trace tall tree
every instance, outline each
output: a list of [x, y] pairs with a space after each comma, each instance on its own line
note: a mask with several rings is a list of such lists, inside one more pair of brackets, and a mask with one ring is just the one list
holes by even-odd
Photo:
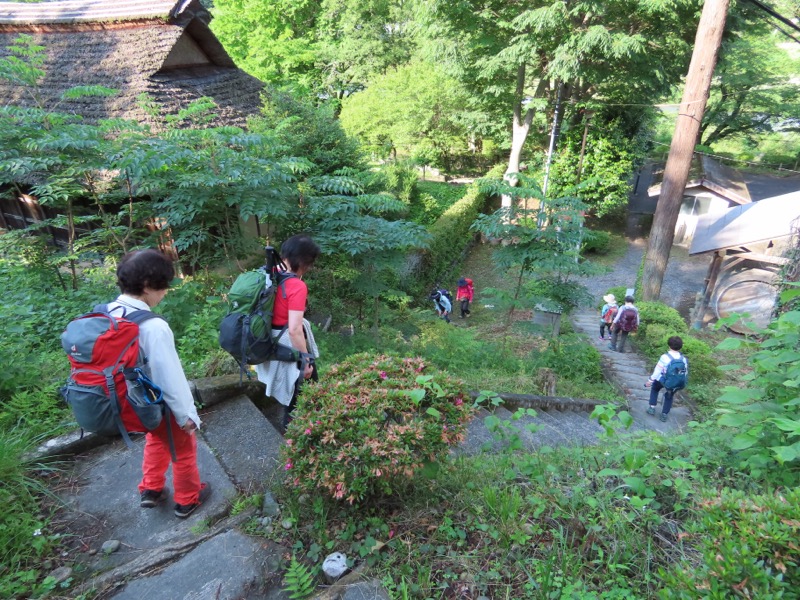
[[650, 101], [665, 92], [678, 75], [689, 50], [685, 23], [697, 4], [696, 0], [593, 0], [577, 3], [560, 0], [523, 0], [516, 2], [501, 0], [467, 0], [455, 3], [445, 0], [421, 1], [419, 10], [427, 33], [435, 42], [428, 46], [437, 59], [448, 65], [474, 90], [496, 108], [500, 102], [506, 115], [510, 116], [512, 137], [507, 172], [519, 173], [523, 148], [536, 118], [543, 124], [546, 109], [554, 107], [556, 94], [562, 93], [565, 101], [575, 103], [602, 94], [605, 98], [638, 103]]
[[750, 22], [747, 30], [723, 43], [706, 112], [699, 134], [698, 143], [708, 146], [728, 137], [741, 136], [753, 142], [759, 134], [777, 131], [800, 131], [796, 116], [800, 114], [800, 89], [795, 78], [800, 77], [800, 57], [781, 44], [786, 38], [769, 33], [762, 18], [754, 23]]
[[664, 174], [662, 188], [654, 217], [645, 258], [642, 282], [642, 295], [644, 300], [658, 300], [674, 237], [675, 228], [688, 176], [697, 136], [703, 117], [715, 65], [725, 26], [729, 0], [706, 0], [697, 30], [695, 45], [677, 121]]
[[306, 90], [315, 87], [317, 78], [315, 64], [317, 56], [315, 47], [317, 18], [320, 4], [311, 0], [215, 0], [212, 12], [214, 18], [211, 23], [211, 27], [237, 65], [262, 81], [279, 86], [287, 85]]
[[408, 157], [423, 150], [429, 150], [435, 165], [448, 169], [450, 156], [455, 152], [466, 149], [468, 132], [461, 116], [467, 108], [468, 93], [458, 81], [447, 75], [435, 65], [413, 60], [408, 64], [373, 78], [365, 89], [344, 100], [340, 119], [346, 131], [360, 138], [374, 154], [383, 157], [398, 154]]

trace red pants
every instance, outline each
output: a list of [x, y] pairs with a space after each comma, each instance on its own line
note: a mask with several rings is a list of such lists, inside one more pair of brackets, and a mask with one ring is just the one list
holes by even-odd
[[159, 491], [163, 489], [166, 483], [166, 472], [172, 460], [166, 426], [168, 421], [171, 426], [177, 460], [173, 463], [174, 502], [184, 505], [197, 503], [201, 484], [197, 461], [197, 444], [195, 432], [189, 434], [180, 429], [171, 414], [169, 419], [163, 419], [158, 428], [146, 434], [142, 469], [143, 477], [138, 487], [140, 493], [145, 490]]

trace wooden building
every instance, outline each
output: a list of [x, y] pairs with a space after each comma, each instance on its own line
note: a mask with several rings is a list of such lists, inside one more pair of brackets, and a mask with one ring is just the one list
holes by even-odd
[[[34, 89], [0, 79], [0, 103], [31, 108], [39, 102], [49, 110], [78, 115], [90, 123], [109, 118], [131, 119], [157, 130], [163, 126], [163, 116], [176, 113], [201, 97], [210, 97], [218, 106], [209, 125], [227, 125], [244, 126], [248, 117], [260, 112], [263, 83], [238, 68], [209, 28], [211, 16], [199, 0], [57, 0], [37, 3], [0, 2], [0, 57], [11, 56], [9, 48], [21, 34], [32, 36], [35, 43], [43, 47], [46, 56], [42, 69], [44, 76]], [[16, 194], [0, 194], [0, 227], [7, 229], [20, 228], [56, 215], [51, 209], [39, 205], [33, 197]], [[71, 87], [97, 85], [115, 89], [118, 93], [109, 97], [62, 98], [62, 94]], [[142, 105], [139, 97], [146, 93], [162, 113], [155, 116]], [[61, 233], [55, 227], [51, 234], [58, 239]]]
[[[705, 214], [698, 220], [689, 254], [713, 254], [705, 282], [704, 290], [695, 312], [694, 325], [701, 328], [709, 310], [715, 318], [747, 313], [750, 321], [761, 327], [767, 326], [771, 318], [778, 292], [778, 279], [781, 267], [788, 262], [784, 255], [795, 240], [800, 224], [800, 191], [732, 207], [721, 215]], [[737, 331], [746, 332], [746, 327], [733, 327]]]
[[[715, 218], [723, 215], [731, 207], [750, 203], [751, 199], [747, 186], [741, 174], [736, 170], [726, 166], [705, 155], [695, 155], [692, 162], [675, 231], [674, 244], [688, 248], [691, 244], [699, 220], [707, 215]], [[664, 163], [650, 163], [643, 168], [637, 177], [630, 203], [631, 213], [639, 216], [654, 214], [661, 191], [664, 169]]]

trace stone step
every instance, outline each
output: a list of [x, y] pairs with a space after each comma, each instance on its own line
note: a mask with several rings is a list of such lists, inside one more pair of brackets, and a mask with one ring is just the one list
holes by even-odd
[[212, 449], [229, 476], [243, 491], [262, 491], [278, 475], [283, 473], [280, 457], [280, 452], [285, 443], [283, 438], [247, 396], [241, 395], [226, 402], [212, 406], [201, 413], [201, 417], [204, 423], [202, 430], [203, 437]]
[[285, 598], [278, 587], [269, 584], [280, 577], [281, 555], [284, 549], [267, 540], [247, 536], [234, 530], [229, 530], [205, 541], [173, 563], [154, 574], [148, 574], [130, 581], [123, 590], [113, 595], [116, 600], [138, 600], [144, 598], [151, 600], [242, 598], [265, 598], [270, 591], [271, 598]]

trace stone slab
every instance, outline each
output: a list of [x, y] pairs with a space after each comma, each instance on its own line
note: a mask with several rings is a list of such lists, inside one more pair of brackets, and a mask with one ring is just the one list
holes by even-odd
[[391, 596], [386, 591], [378, 580], [370, 580], [372, 581], [361, 582], [348, 586], [341, 596], [341, 600], [390, 600]]
[[268, 542], [252, 538], [232, 530], [218, 535], [201, 544], [177, 561], [156, 574], [130, 581], [123, 590], [112, 596], [115, 600], [236, 600], [245, 597], [265, 597], [272, 579], [280, 563], [280, 554], [277, 548]]
[[[135, 449], [129, 450], [120, 439], [78, 458], [70, 475], [72, 485], [68, 493], [61, 494], [67, 508], [67, 519], [71, 519], [70, 530], [80, 532], [87, 550], [98, 550], [104, 541], [114, 539], [121, 541], [121, 549], [106, 557], [99, 551], [96, 556], [82, 555], [81, 560], [91, 570], [106, 570], [133, 560], [143, 553], [191, 535], [191, 529], [207, 519], [215, 521], [228, 513], [230, 499], [236, 495], [236, 489], [206, 443], [198, 437], [198, 461], [201, 479], [212, 484], [212, 493], [207, 502], [188, 518], [179, 519], [173, 514], [174, 503], [171, 497], [153, 509], [144, 509], [139, 506], [139, 494], [137, 486], [141, 479], [142, 454], [144, 441], [144, 437], [134, 440]], [[167, 474], [167, 488], [174, 490], [170, 469]]]
[[252, 373], [252, 379], [242, 378], [238, 375], [228, 375], [195, 379], [192, 383], [195, 398], [202, 406], [207, 407], [238, 397], [244, 394], [252, 397], [264, 393], [264, 385], [257, 381]]
[[202, 435], [232, 480], [240, 487], [247, 490], [263, 490], [281, 470], [280, 452], [285, 443], [281, 436], [247, 396], [241, 395], [234, 399], [212, 407], [201, 414], [204, 424]]

